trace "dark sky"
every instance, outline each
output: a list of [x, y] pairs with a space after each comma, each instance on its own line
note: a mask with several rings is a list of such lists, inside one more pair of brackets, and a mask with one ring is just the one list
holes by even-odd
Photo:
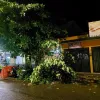
[[83, 19], [91, 20], [95, 20], [97, 16], [98, 18], [98, 16], [100, 17], [99, 13], [100, 9], [99, 3], [94, 1], [92, 3], [92, 1], [88, 3], [89, 2], [83, 1], [81, 0], [76, 2], [76, 0], [43, 0], [46, 1], [47, 8], [51, 11], [52, 11], [54, 15], [58, 17], [58, 16], [61, 17], [66, 17], [68, 19], [76, 19], [82, 17], [83, 17]]
[[[53, 14], [51, 15], [57, 19], [60, 19], [65, 18], [67, 22], [68, 21], [71, 20], [75, 19], [73, 20], [78, 19], [76, 20], [81, 19], [90, 21], [95, 20], [99, 20], [100, 18], [100, 13], [99, 15], [100, 9], [100, 3], [95, 0], [88, 1], [84, 0], [78, 0], [80, 1], [76, 0], [35, 0], [37, 1], [45, 4], [46, 5], [46, 9], [47, 9]], [[34, 0], [17, 0], [17, 2], [24, 3], [22, 2], [26, 3], [25, 2], [27, 3], [25, 4], [34, 2]], [[15, 0], [11, 0], [13, 1]]]
[[[46, 9], [50, 12], [51, 12], [51, 18], [53, 22], [59, 25], [62, 25], [68, 23], [70, 21], [74, 20], [79, 27], [81, 27], [81, 28], [84, 32], [88, 32], [88, 22], [93, 21], [100, 20], [100, 3], [95, 0], [88, 1], [84, 0], [76, 0], [78, 1], [74, 0], [37, 0], [40, 2], [45, 4], [46, 5]], [[23, 2], [23, 1], [27, 3], [35, 1], [33, 0], [19, 0], [17, 1]]]
[[88, 22], [93, 21], [100, 20], [100, 7], [99, 3], [94, 1], [88, 2], [82, 0], [78, 1], [74, 0], [44, 0], [46, 5], [46, 8], [51, 12], [52, 16], [52, 17], [57, 24], [64, 24], [72, 20], [73, 20], [85, 31], [83, 32], [88, 32]]

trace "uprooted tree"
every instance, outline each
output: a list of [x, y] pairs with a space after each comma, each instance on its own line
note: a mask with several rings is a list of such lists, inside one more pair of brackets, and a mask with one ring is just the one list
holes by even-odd
[[62, 30], [55, 25], [50, 21], [50, 14], [44, 9], [45, 7], [44, 5], [39, 3], [35, 0], [36, 1], [32, 0], [32, 2], [27, 3], [23, 1], [22, 3], [19, 3], [18, 0], [0, 0], [0, 38], [1, 36], [0, 42], [4, 49], [11, 52], [13, 55], [14, 56], [21, 54], [26, 55], [26, 59], [28, 55], [29, 58], [33, 58], [37, 64], [38, 64], [42, 57], [44, 57], [43, 53], [42, 53], [44, 49], [41, 48], [41, 43], [45, 41], [45, 40], [49, 40], [54, 39], [55, 35], [62, 32]]

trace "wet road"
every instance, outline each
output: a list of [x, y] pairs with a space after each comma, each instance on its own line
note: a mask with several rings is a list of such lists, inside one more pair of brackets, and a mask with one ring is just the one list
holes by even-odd
[[87, 85], [71, 84], [62, 84], [46, 85], [36, 85], [34, 86], [30, 85], [29, 87], [28, 83], [23, 82], [21, 81], [15, 80], [9, 79], [11, 80], [7, 79], [9, 80], [4, 80], [2, 81], [1, 79], [0, 84], [0, 100], [100, 100], [100, 86], [95, 85], [91, 85], [91, 86]]

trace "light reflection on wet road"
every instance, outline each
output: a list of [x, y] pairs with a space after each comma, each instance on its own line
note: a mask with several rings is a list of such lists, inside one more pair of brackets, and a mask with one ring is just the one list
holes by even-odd
[[51, 84], [47, 85], [42, 85], [28, 86], [28, 83], [22, 82], [23, 81], [18, 81], [10, 79], [6, 80], [0, 81], [0, 100], [100, 100], [100, 86], [94, 85], [91, 86], [87, 85], [71, 84], [59, 84], [49, 85]]

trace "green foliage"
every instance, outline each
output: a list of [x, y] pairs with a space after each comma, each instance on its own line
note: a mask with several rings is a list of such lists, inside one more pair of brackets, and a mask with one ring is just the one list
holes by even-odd
[[34, 68], [32, 73], [30, 77], [30, 81], [33, 83], [38, 84], [45, 83], [49, 83], [55, 81], [60, 81], [65, 83], [70, 82], [75, 78], [76, 74], [71, 68], [66, 66], [64, 62], [64, 61], [61, 60], [55, 57], [49, 57], [46, 59], [35, 68]]
[[46, 47], [46, 49], [54, 47], [54, 48], [57, 47], [58, 44], [59, 46], [58, 41], [54, 40], [46, 40], [41, 43], [41, 46], [44, 50]]
[[[39, 54], [41, 59], [42, 56], [43, 58], [42, 51], [43, 53], [43, 48], [41, 51], [41, 43], [46, 40], [54, 39], [55, 36], [53, 35], [60, 33], [62, 33], [62, 30], [56, 25], [54, 25], [50, 19], [50, 14], [44, 9], [45, 7], [46, 6], [37, 2], [36, 1], [32, 3], [28, 3], [26, 4], [24, 0], [22, 4], [16, 2], [16, 0], [0, 0], [0, 37], [2, 42], [0, 42], [4, 50], [9, 51], [14, 55], [21, 55], [19, 54], [31, 55], [32, 58], [37, 62], [39, 58]], [[51, 45], [49, 41], [49, 46]], [[14, 2], [11, 2], [12, 1]], [[35, 56], [32, 56], [33, 55]]]
[[23, 72], [22, 74], [23, 71], [21, 70], [24, 70], [20, 67], [17, 71], [17, 75], [19, 79], [22, 79], [23, 77]]
[[2, 69], [2, 66], [0, 66], [0, 69]]
[[29, 76], [30, 76], [33, 70], [32, 67], [31, 67], [27, 65], [23, 66], [25, 67], [19, 67], [19, 69], [17, 71], [17, 75], [19, 79], [24, 80], [29, 80]]
[[55, 50], [58, 46], [59, 48], [59, 42], [56, 40], [48, 39], [50, 40], [42, 40], [41, 44], [40, 45], [38, 49], [37, 47], [38, 51], [38, 53], [36, 49], [36, 51], [34, 50], [35, 51], [33, 56], [32, 54], [32, 58], [36, 61], [36, 65], [37, 65], [42, 61], [44, 60], [47, 55], [49, 55], [50, 51], [51, 50]]
[[65, 51], [64, 54], [64, 58], [65, 64], [72, 67], [75, 62], [75, 58], [69, 51]]

